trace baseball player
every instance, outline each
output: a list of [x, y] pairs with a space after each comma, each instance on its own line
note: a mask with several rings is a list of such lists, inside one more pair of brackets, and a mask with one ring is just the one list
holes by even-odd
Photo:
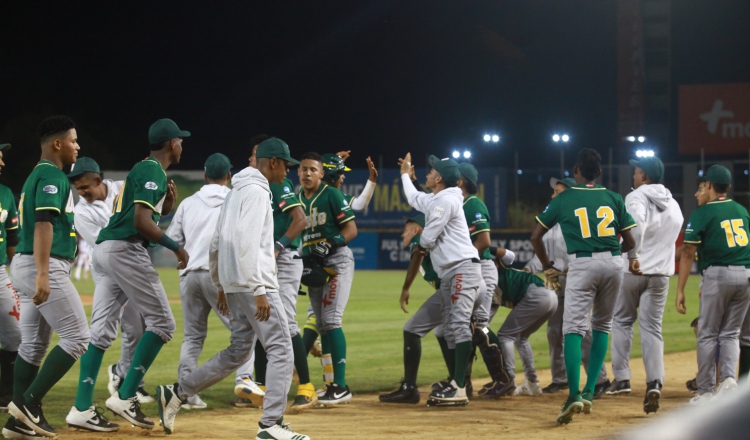
[[[44, 416], [41, 403], [45, 395], [68, 371], [86, 350], [90, 337], [87, 320], [81, 299], [70, 279], [70, 263], [75, 257], [77, 239], [74, 226], [74, 206], [72, 193], [66, 176], [61, 169], [76, 162], [79, 148], [75, 123], [66, 116], [53, 116], [41, 122], [38, 131], [42, 151], [40, 160], [24, 184], [19, 205], [19, 242], [11, 266], [11, 279], [21, 298], [21, 312], [20, 323], [22, 338], [15, 364], [14, 395], [8, 409], [12, 416], [5, 425], [5, 429], [20, 435], [28, 434], [30, 429], [40, 435], [51, 437], [56, 435], [54, 428], [49, 425]], [[61, 339], [45, 358], [53, 330]], [[44, 365], [39, 368], [44, 358]]]
[[[299, 198], [307, 218], [307, 226], [302, 235], [302, 252], [306, 267], [302, 280], [309, 288], [309, 296], [317, 321], [317, 328], [321, 335], [323, 353], [321, 360], [324, 365], [324, 377], [327, 383], [332, 380], [327, 386], [324, 395], [319, 397], [318, 402], [323, 405], [332, 405], [349, 402], [353, 396], [346, 382], [346, 341], [342, 326], [342, 317], [349, 298], [354, 272], [354, 257], [347, 244], [357, 236], [357, 229], [354, 214], [341, 191], [322, 182], [324, 159], [316, 153], [306, 153], [302, 158], [298, 172], [302, 188], [299, 194]], [[315, 267], [326, 268], [331, 275], [321, 282], [312, 282], [310, 278], [314, 273]]]
[[[568, 388], [563, 349], [563, 336], [562, 332], [566, 275], [561, 275], [558, 279], [558, 285], [548, 285], [558, 294], [558, 306], [554, 313], [549, 319], [547, 325], [547, 336], [549, 347], [552, 377], [552, 383], [540, 391], [544, 393], [557, 393]], [[565, 242], [560, 225], [556, 224], [543, 238], [544, 244], [548, 254], [548, 258], [556, 262], [557, 267], [565, 274], [568, 269], [568, 256]], [[529, 342], [527, 338], [520, 337], [516, 342], [516, 346], [528, 379], [533, 362], [533, 353]], [[569, 177], [564, 179], [550, 178], [550, 185], [554, 191], [552, 195], [552, 200], [560, 193], [577, 185], [575, 179]], [[589, 327], [582, 341], [582, 358], [584, 369], [588, 370], [590, 350], [592, 341], [592, 333]], [[595, 400], [610, 386], [605, 365], [602, 365], [594, 394]], [[516, 389], [518, 395], [538, 395], [539, 384], [528, 381]], [[534, 256], [527, 264], [523, 270], [536, 274], [544, 271], [538, 257]]]
[[[13, 397], [14, 365], [21, 340], [21, 330], [19, 325], [20, 313], [20, 301], [7, 274], [6, 264], [10, 264], [15, 253], [15, 248], [18, 243], [18, 216], [15, 199], [10, 189], [4, 185], [0, 185], [0, 344], [2, 348], [0, 352], [0, 411], [7, 411], [7, 407]], [[5, 153], [11, 148], [11, 144], [0, 144], [0, 171], [5, 167]]]
[[[130, 366], [118, 391], [106, 401], [106, 407], [133, 425], [146, 429], [152, 429], [155, 423], [141, 412], [137, 391], [142, 379], [164, 344], [170, 341], [175, 330], [175, 323], [166, 294], [145, 248], [157, 243], [175, 252], [179, 262], [178, 269], [184, 269], [189, 262], [189, 256], [185, 249], [162, 231], [157, 224], [161, 216], [169, 213], [177, 196], [174, 182], [167, 183], [165, 170], [173, 163], [178, 163], [182, 152], [183, 138], [190, 136], [189, 132], [181, 130], [171, 119], [160, 119], [149, 127], [150, 156], [133, 167], [120, 190], [107, 226], [100, 231], [93, 256], [99, 279], [94, 295], [97, 301], [92, 308], [91, 330], [92, 338], [86, 358], [82, 361], [80, 377], [86, 377], [92, 394], [105, 351], [111, 346], [115, 334], [108, 328], [111, 324], [107, 317], [116, 316], [123, 304], [127, 301], [127, 308], [133, 307], [144, 318], [146, 329], [136, 346]], [[79, 384], [79, 396], [81, 391], [82, 380]]]
[[75, 261], [75, 268], [73, 276], [76, 281], [80, 280], [82, 275], [84, 280], [88, 279], [90, 268], [91, 263], [90, 258], [91, 246], [84, 239], [79, 239], [77, 246], [78, 246], [78, 254]]
[[698, 367], [698, 394], [690, 400], [692, 404], [704, 404], [711, 399], [716, 381], [716, 370], [715, 357], [717, 345], [721, 346], [719, 361], [721, 369], [721, 382], [716, 393], [717, 398], [736, 389], [736, 369], [739, 358], [739, 334], [750, 303], [750, 248], [748, 244], [748, 225], [750, 218], [745, 208], [727, 197], [732, 178], [730, 171], [723, 166], [713, 165], [703, 176], [704, 188], [699, 197], [706, 203], [697, 208], [691, 215], [686, 228], [684, 246], [680, 262], [676, 303], [677, 312], [686, 314], [684, 289], [696, 254], [698, 254], [698, 267], [703, 276], [700, 301], [700, 318], [698, 324], [697, 351]]
[[285, 311], [279, 292], [274, 244], [274, 220], [269, 183], [282, 183], [286, 176], [288, 165], [300, 163], [291, 158], [287, 145], [278, 139], [259, 144], [257, 151], [257, 169], [248, 166], [232, 178], [233, 188], [225, 198], [210, 247], [209, 262], [211, 278], [218, 291], [217, 307], [224, 314], [231, 313], [234, 318], [229, 346], [173, 385], [166, 385], [157, 387], [157, 399], [162, 426], [168, 434], [174, 432], [175, 416], [189, 395], [193, 395], [226, 377], [249, 359], [257, 337], [265, 348], [269, 361], [263, 410], [256, 439], [309, 440], [308, 436], [296, 433], [283, 420], [287, 394], [292, 377], [293, 363], [289, 354], [293, 350]]
[[[608, 347], [608, 334], [611, 328], [615, 303], [622, 281], [621, 254], [633, 248], [634, 240], [630, 229], [637, 225], [627, 211], [621, 196], [594, 183], [601, 174], [599, 153], [591, 149], [583, 149], [579, 153], [574, 170], [574, 177], [578, 185], [560, 194], [552, 200], [545, 212], [536, 217], [537, 225], [531, 237], [532, 244], [546, 274], [553, 279], [563, 274], [548, 257], [542, 238], [547, 231], [556, 224], [560, 224], [569, 257], [569, 266], [566, 283], [563, 325], [565, 361], [569, 387], [569, 396], [557, 417], [558, 424], [568, 424], [578, 412], [590, 413], [596, 384]], [[593, 327], [591, 352], [587, 372], [587, 380], [581, 394], [580, 386], [581, 342], [590, 325]], [[622, 234], [624, 242], [621, 247], [617, 235]]]
[[[307, 219], [298, 198], [294, 191], [294, 184], [286, 177], [282, 183], [270, 183], [272, 196], [274, 223], [274, 243], [278, 274], [279, 290], [287, 317], [294, 354], [294, 362], [299, 384], [295, 400], [290, 407], [291, 411], [298, 412], [311, 408], [317, 401], [317, 395], [310, 379], [306, 348], [296, 320], [297, 300], [303, 268], [303, 264], [298, 254], [301, 233], [307, 226]], [[255, 359], [256, 379], [261, 389], [265, 387], [265, 377], [268, 363], [263, 345], [258, 342], [255, 349], [256, 361]], [[288, 148], [284, 142], [277, 138], [270, 138], [261, 142], [262, 151], [271, 151]], [[256, 406], [262, 406], [262, 399], [254, 398]]]
[[410, 179], [411, 156], [408, 152], [401, 163], [402, 184], [410, 205], [426, 215], [425, 225], [418, 247], [420, 252], [428, 250], [437, 273], [441, 281], [440, 289], [443, 318], [443, 330], [449, 349], [455, 349], [455, 368], [451, 382], [444, 387], [431, 393], [428, 405], [468, 405], [465, 383], [466, 371], [473, 347], [472, 342], [473, 337], [470, 324], [472, 313], [479, 307], [484, 286], [478, 251], [472, 244], [463, 210], [463, 195], [457, 185], [461, 177], [458, 163], [451, 159], [440, 159], [430, 155], [429, 162], [431, 167], [425, 186], [433, 192], [428, 195], [417, 190]]
[[[166, 232], [171, 237], [179, 244], [184, 246], [189, 255], [193, 256], [186, 268], [180, 271], [180, 295], [183, 314], [184, 335], [178, 369], [178, 377], [185, 377], [197, 368], [198, 358], [203, 348], [207, 333], [208, 316], [213, 309], [227, 329], [232, 330], [232, 318], [221, 314], [217, 308], [217, 291], [210, 279], [208, 260], [209, 246], [222, 205], [230, 189], [226, 186], [230, 183], [232, 165], [227, 157], [220, 153], [214, 153], [208, 157], [204, 165], [204, 178], [207, 183], [198, 192], [181, 202]], [[260, 394], [252, 379], [253, 364], [251, 360], [241, 366], [237, 371], [235, 382], [236, 392], [246, 394]], [[183, 407], [187, 409], [203, 409], [207, 406], [197, 394], [189, 395]]]
[[616, 303], [612, 334], [612, 365], [615, 381], [611, 388], [615, 391], [622, 388], [630, 389], [631, 372], [629, 366], [630, 351], [632, 344], [634, 322], [639, 319], [643, 359], [647, 377], [647, 390], [643, 408], [646, 413], [658, 411], [661, 389], [664, 382], [663, 342], [661, 331], [663, 314], [669, 287], [669, 277], [674, 274], [675, 249], [674, 245], [682, 228], [683, 218], [679, 205], [672, 197], [670, 191], [660, 184], [664, 173], [664, 165], [658, 157], [648, 157], [640, 160], [629, 160], [635, 168], [633, 179], [635, 189], [625, 197], [626, 208], [638, 225], [631, 230], [637, 244], [628, 254], [628, 267], [624, 275], [620, 294]]

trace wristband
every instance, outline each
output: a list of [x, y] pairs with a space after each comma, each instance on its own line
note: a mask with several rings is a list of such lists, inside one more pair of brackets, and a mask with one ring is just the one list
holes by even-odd
[[172, 239], [166, 234], [163, 234], [158, 243], [159, 244], [168, 249], [174, 252], [178, 251], [180, 247], [180, 245]]
[[489, 250], [493, 258], [496, 258], [498, 249], [499, 248], [495, 246], [491, 246], [490, 245]]
[[285, 249], [291, 244], [291, 240], [285, 235], [283, 235], [280, 239], [275, 242], [274, 245], [275, 249], [281, 251]]
[[336, 247], [339, 247], [346, 246], [346, 240], [341, 234], [337, 234], [337, 235], [327, 240], [328, 242]]

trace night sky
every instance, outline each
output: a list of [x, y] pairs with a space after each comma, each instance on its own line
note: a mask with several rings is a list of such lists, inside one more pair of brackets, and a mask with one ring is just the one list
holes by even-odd
[[[105, 169], [127, 169], [148, 154], [147, 129], [154, 120], [168, 116], [194, 135], [187, 141], [179, 169], [199, 169], [208, 155], [217, 151], [227, 154], [237, 166], [244, 166], [249, 148], [247, 138], [258, 133], [271, 133], [287, 141], [295, 154], [353, 149], [352, 166], [364, 166], [364, 157], [382, 155], [389, 166], [406, 150], [421, 158], [430, 152], [446, 157], [453, 148], [471, 148], [482, 165], [507, 165], [518, 149], [522, 167], [555, 166], [559, 159], [548, 138], [554, 130], [567, 130], [573, 137], [572, 149], [592, 147], [604, 150], [616, 144], [616, 1], [421, 1], [291, 2], [0, 2], [0, 141], [13, 143], [1, 181], [17, 191], [40, 153], [34, 130], [43, 117], [63, 112], [77, 120], [82, 155], [94, 157]], [[681, 0], [672, 2], [673, 85], [709, 83], [750, 81], [750, 2], [725, 0]], [[497, 132], [503, 137], [499, 146], [489, 148], [480, 139], [485, 132]], [[677, 159], [676, 144], [659, 148], [665, 158]]]

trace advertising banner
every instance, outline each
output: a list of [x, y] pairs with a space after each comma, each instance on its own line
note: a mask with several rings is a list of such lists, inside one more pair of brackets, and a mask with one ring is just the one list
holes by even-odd
[[679, 86], [679, 153], [699, 155], [702, 149], [708, 154], [746, 154], [750, 149], [750, 83]]

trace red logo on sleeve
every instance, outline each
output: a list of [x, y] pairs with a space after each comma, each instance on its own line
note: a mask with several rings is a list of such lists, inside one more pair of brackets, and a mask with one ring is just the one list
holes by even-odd
[[470, 232], [474, 231], [476, 228], [476, 226], [470, 226], [469, 229]]
[[336, 218], [339, 220], [343, 219], [344, 217], [345, 219], [346, 214], [343, 212], [339, 214]]
[[283, 200], [278, 204], [279, 208], [282, 208], [287, 204], [286, 200]]

